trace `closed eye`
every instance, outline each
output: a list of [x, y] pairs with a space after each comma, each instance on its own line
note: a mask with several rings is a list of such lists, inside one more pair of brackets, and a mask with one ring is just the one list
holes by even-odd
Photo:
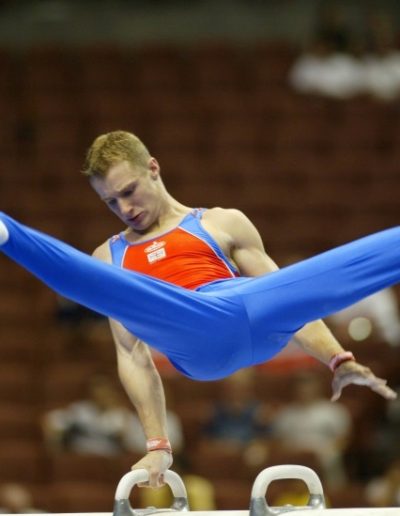
[[132, 189], [130, 189], [123, 191], [120, 195], [120, 197], [125, 198], [131, 197], [130, 196], [134, 191], [133, 187]]
[[104, 198], [103, 200], [107, 205], [108, 206], [112, 208], [113, 206], [114, 208], [117, 203], [117, 198], [126, 199], [127, 199], [135, 192], [137, 185], [136, 183], [135, 183], [128, 186], [124, 189], [117, 193], [115, 198]]

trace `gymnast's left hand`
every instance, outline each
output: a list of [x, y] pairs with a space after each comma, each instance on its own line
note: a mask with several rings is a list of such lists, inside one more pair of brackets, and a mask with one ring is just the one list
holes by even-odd
[[348, 385], [353, 384], [366, 386], [387, 400], [392, 400], [397, 397], [397, 393], [387, 386], [387, 381], [384, 379], [376, 377], [370, 369], [354, 361], [348, 361], [340, 365], [336, 370], [333, 377], [332, 386], [332, 394], [331, 401], [337, 401], [341, 395], [342, 389]]
[[156, 450], [147, 453], [145, 456], [131, 467], [132, 470], [139, 469], [144, 469], [148, 471], [149, 477], [149, 481], [137, 484], [140, 487], [147, 487], [156, 488], [164, 485], [164, 473], [171, 466], [173, 461], [172, 454], [164, 450]]

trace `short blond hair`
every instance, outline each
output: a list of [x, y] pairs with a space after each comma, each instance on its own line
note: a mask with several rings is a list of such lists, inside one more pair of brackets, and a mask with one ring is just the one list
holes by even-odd
[[98, 136], [91, 145], [87, 153], [82, 173], [88, 177], [94, 177], [96, 176], [105, 177], [110, 167], [113, 165], [123, 161], [127, 161], [134, 166], [146, 166], [151, 156], [147, 148], [137, 136], [127, 131], [117, 130]]

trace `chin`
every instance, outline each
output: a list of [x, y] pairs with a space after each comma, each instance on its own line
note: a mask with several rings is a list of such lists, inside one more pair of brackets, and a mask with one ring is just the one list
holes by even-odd
[[130, 228], [135, 231], [137, 232], [141, 232], [141, 233], [145, 232], [152, 226], [145, 222], [147, 221], [143, 221], [140, 223], [136, 223], [130, 224]]

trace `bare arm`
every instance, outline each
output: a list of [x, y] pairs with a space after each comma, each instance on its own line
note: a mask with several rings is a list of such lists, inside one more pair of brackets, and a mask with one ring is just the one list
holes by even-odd
[[[117, 351], [118, 369], [119, 377], [125, 389], [137, 412], [147, 439], [159, 437], [168, 439], [166, 417], [166, 405], [164, 391], [161, 379], [152, 359], [149, 348], [146, 344], [132, 336], [122, 325], [111, 319], [110, 324]], [[149, 484], [154, 487], [162, 484], [162, 474], [172, 465], [172, 454], [164, 450], [150, 451], [138, 462], [131, 469], [139, 469], [143, 468], [148, 470], [150, 478]]]
[[[261, 237], [252, 223], [240, 212], [236, 210], [220, 210], [219, 218], [226, 232], [232, 235], [232, 258], [242, 274], [249, 276], [256, 276], [272, 272], [278, 269], [277, 265], [265, 252]], [[331, 358], [335, 355], [345, 351], [322, 320], [318, 320], [307, 324], [295, 334], [295, 342], [307, 353], [325, 364], [329, 364]], [[353, 361], [348, 361], [339, 366], [335, 372], [332, 384], [333, 391], [332, 400], [337, 400], [340, 396], [343, 388], [352, 383], [367, 386], [387, 399], [392, 399], [397, 395], [386, 384], [385, 380], [378, 378], [366, 367]]]
[[[168, 438], [166, 416], [166, 405], [164, 391], [161, 379], [152, 359], [150, 351], [147, 345], [130, 333], [118, 321], [110, 320], [111, 332], [116, 346], [119, 378], [135, 408], [137, 412], [147, 439], [156, 438]], [[149, 473], [149, 484], [153, 487], [163, 484], [163, 473], [172, 465], [172, 454], [164, 450], [150, 451], [138, 462], [131, 469], [146, 469]], [[105, 261], [110, 261], [108, 244], [104, 244], [94, 251], [94, 256]]]

